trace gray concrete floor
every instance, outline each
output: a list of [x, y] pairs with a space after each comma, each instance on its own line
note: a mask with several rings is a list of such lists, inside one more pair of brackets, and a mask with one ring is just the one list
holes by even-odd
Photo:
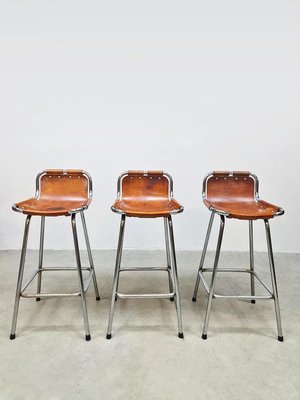
[[[1, 275], [0, 280], [0, 344], [1, 354], [0, 377], [0, 399], [19, 400], [102, 399], [106, 400], [121, 399], [173, 399], [206, 399], [237, 400], [269, 399], [300, 400], [300, 254], [275, 254], [285, 342], [278, 342], [273, 301], [261, 301], [254, 305], [246, 301], [214, 300], [207, 342], [201, 339], [206, 301], [201, 285], [196, 304], [191, 301], [199, 256], [197, 252], [178, 252], [178, 264], [185, 339], [181, 340], [177, 336], [176, 314], [174, 304], [168, 300], [117, 300], [113, 329], [113, 338], [109, 341], [105, 339], [115, 256], [115, 251], [93, 251], [101, 298], [100, 302], [95, 301], [92, 284], [89, 290], [87, 298], [92, 341], [85, 342], [80, 298], [50, 299], [37, 302], [33, 299], [21, 299], [16, 339], [10, 342], [9, 337], [19, 259], [19, 251], [1, 251], [0, 256]], [[133, 292], [136, 287], [144, 291], [158, 291], [167, 289], [167, 277], [162, 273], [127, 273], [121, 277], [121, 289]], [[124, 266], [142, 266], [161, 265], [166, 261], [162, 251], [143, 252], [127, 250], [124, 254]], [[73, 273], [45, 273], [43, 284], [45, 290], [77, 289], [77, 274]], [[217, 288], [228, 293], [234, 289], [240, 292], [249, 290], [249, 276], [237, 274], [233, 275], [219, 275]], [[74, 253], [67, 251], [45, 251], [45, 266], [73, 265]], [[222, 266], [247, 266], [248, 254], [226, 252], [221, 257]], [[257, 271], [269, 282], [267, 254], [257, 253], [255, 257]], [[28, 251], [26, 276], [37, 263], [37, 251]], [[212, 263], [213, 254], [208, 253], [208, 264]], [[87, 264], [87, 256], [83, 254], [83, 264]]]

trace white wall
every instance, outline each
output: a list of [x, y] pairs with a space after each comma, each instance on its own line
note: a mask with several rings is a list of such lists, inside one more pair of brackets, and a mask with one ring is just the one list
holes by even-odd
[[[202, 177], [213, 169], [250, 170], [260, 177], [261, 197], [285, 207], [286, 215], [272, 221], [274, 247], [277, 251], [299, 252], [300, 200], [299, 155], [300, 57], [300, 2], [291, 0], [253, 1], [209, 1], [173, 0], [145, 1], [114, 0], [6, 1], [0, 2], [0, 93], [1, 171], [0, 248], [20, 248], [24, 217], [11, 211], [11, 204], [34, 194], [35, 173], [47, 168], [82, 168], [90, 172], [94, 181], [94, 200], [86, 215], [93, 248], [115, 248], [117, 240], [119, 217], [109, 210], [115, 197], [117, 176], [126, 169], [164, 169], [173, 176], [175, 196], [185, 207], [184, 213], [174, 217], [177, 249], [201, 249], [209, 215], [201, 200]], [[163, 246], [162, 224], [160, 220], [146, 221], [130, 219], [127, 226], [126, 246], [133, 248], [159, 248]], [[72, 248], [69, 219], [55, 219], [47, 224], [47, 248]], [[228, 250], [244, 250], [248, 247], [246, 223], [229, 223], [224, 248]], [[265, 250], [263, 224], [258, 222], [255, 229], [257, 250]], [[35, 249], [38, 244], [37, 219], [28, 245]]]

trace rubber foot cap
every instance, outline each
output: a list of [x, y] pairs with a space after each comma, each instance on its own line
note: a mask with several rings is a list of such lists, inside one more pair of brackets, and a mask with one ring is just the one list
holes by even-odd
[[170, 300], [171, 301], [173, 302], [174, 301], [174, 297], [171, 297]]
[[194, 302], [196, 302], [196, 297], [193, 297], [192, 300]]
[[85, 339], [87, 340], [85, 341], [90, 341], [91, 339], [91, 335], [89, 334], [90, 335], [86, 335]]
[[255, 300], [251, 300], [251, 303], [254, 304], [257, 302]]
[[16, 335], [14, 334], [10, 334], [10, 340], [14, 340], [16, 337]]
[[283, 336], [278, 336], [278, 341], [283, 342], [284, 340]]
[[100, 296], [98, 296], [97, 298], [96, 296], [96, 301], [100, 301]]
[[184, 334], [181, 332], [182, 333], [178, 333], [178, 337], [183, 339], [184, 338]]
[[41, 298], [37, 297], [36, 300], [37, 302], [41, 300]]
[[107, 334], [106, 337], [106, 339], [110, 340], [112, 336], [111, 334]]
[[207, 334], [202, 334], [202, 338], [203, 340], [207, 340]]

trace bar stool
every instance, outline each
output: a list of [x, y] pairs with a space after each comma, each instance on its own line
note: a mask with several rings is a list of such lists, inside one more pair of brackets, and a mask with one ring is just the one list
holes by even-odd
[[[116, 260], [108, 327], [106, 339], [111, 339], [112, 326], [115, 302], [118, 298], [122, 299], [126, 298], [130, 299], [135, 298], [155, 298], [175, 300], [175, 304], [177, 312], [178, 328], [178, 337], [183, 338], [181, 310], [175, 249], [172, 219], [172, 215], [182, 212], [183, 208], [173, 197], [173, 182], [171, 176], [161, 171], [129, 171], [122, 174], [118, 179], [117, 192], [117, 198], [111, 209], [115, 212], [121, 214], [121, 218]], [[164, 226], [167, 261], [167, 267], [151, 267], [121, 268], [121, 261], [123, 245], [125, 223], [126, 217], [151, 218], [163, 217], [164, 221]], [[169, 280], [169, 293], [153, 294], [123, 294], [118, 291], [120, 273], [127, 271], [167, 271]]]
[[[199, 267], [193, 297], [192, 299], [195, 303], [200, 279], [203, 284], [205, 290], [208, 296], [204, 326], [202, 335], [202, 339], [207, 339], [207, 334], [212, 302], [212, 298], [230, 298], [251, 300], [254, 304], [256, 299], [273, 299], [275, 304], [275, 310], [278, 332], [278, 340], [283, 341], [280, 312], [273, 254], [269, 222], [269, 219], [284, 214], [284, 210], [277, 206], [266, 202], [260, 199], [258, 189], [259, 182], [256, 176], [249, 172], [238, 171], [230, 172], [226, 171], [224, 172], [213, 172], [207, 175], [203, 182], [203, 200], [205, 204], [211, 212], [211, 215], [205, 240]], [[219, 257], [220, 253], [225, 223], [225, 217], [229, 218], [249, 221], [249, 238], [250, 260], [250, 269], [222, 268], [218, 268]], [[268, 252], [270, 271], [272, 286], [272, 290], [264, 283], [254, 270], [253, 226], [253, 220], [264, 219]], [[251, 295], [217, 295], [214, 290], [217, 272], [244, 272], [250, 274], [250, 281]], [[204, 268], [204, 263], [208, 244], [215, 214], [220, 215], [220, 226], [213, 268]], [[255, 289], [254, 278], [256, 278], [265, 289], [268, 294], [261, 296], [255, 295]], [[209, 286], [204, 277], [204, 272], [213, 272]]]
[[[85, 329], [85, 340], [91, 340], [88, 318], [86, 300], [85, 294], [92, 279], [96, 296], [96, 300], [100, 300], [86, 224], [85, 219], [84, 212], [88, 207], [92, 199], [92, 180], [90, 176], [87, 172], [80, 170], [66, 170], [59, 169], [55, 170], [47, 170], [38, 174], [36, 178], [36, 192], [35, 197], [12, 205], [13, 210], [27, 215], [25, 225], [16, 293], [12, 325], [10, 339], [15, 339], [16, 335], [16, 328], [20, 299], [21, 297], [28, 298], [36, 298], [37, 302], [44, 298], [53, 297], [80, 296], [82, 305], [83, 314]], [[77, 267], [43, 267], [44, 234], [45, 228], [45, 217], [56, 217], [59, 216], [70, 216], [71, 220]], [[79, 278], [79, 291], [74, 293], [41, 293], [42, 273], [48, 271], [60, 271], [77, 270]], [[22, 285], [29, 229], [32, 216], [41, 216], [39, 256], [38, 267], [26, 283]], [[80, 213], [87, 249], [90, 267], [82, 268], [81, 263], [78, 241], [76, 223], [76, 213]], [[25, 291], [37, 275], [37, 291], [31, 294]], [[89, 270], [89, 275], [84, 283], [82, 270]]]

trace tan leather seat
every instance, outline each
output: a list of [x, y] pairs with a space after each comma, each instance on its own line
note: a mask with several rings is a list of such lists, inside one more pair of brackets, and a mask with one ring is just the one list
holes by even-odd
[[244, 172], [236, 171], [234, 172], [214, 172], [207, 177], [205, 181], [204, 195], [204, 204], [211, 210], [215, 210], [218, 214], [222, 213], [229, 218], [233, 218], [250, 220], [263, 219], [269, 219], [284, 212], [280, 207], [259, 199], [258, 192], [258, 182], [256, 177], [249, 172]]
[[121, 177], [120, 188], [117, 199], [112, 206], [112, 211], [131, 217], [149, 218], [164, 217], [168, 217], [169, 215], [179, 213], [183, 211], [183, 207], [173, 198], [173, 193], [169, 191], [170, 185], [170, 177], [161, 171], [149, 171], [145, 173], [144, 171], [129, 171], [125, 175]]
[[67, 171], [62, 170], [47, 170], [40, 174], [37, 178], [39, 181], [39, 190], [34, 198], [28, 199], [15, 204], [12, 209], [28, 215], [49, 216], [56, 216], [69, 215], [75, 212], [86, 209], [90, 203], [89, 189], [89, 180], [85, 173], [81, 170], [65, 170]]

